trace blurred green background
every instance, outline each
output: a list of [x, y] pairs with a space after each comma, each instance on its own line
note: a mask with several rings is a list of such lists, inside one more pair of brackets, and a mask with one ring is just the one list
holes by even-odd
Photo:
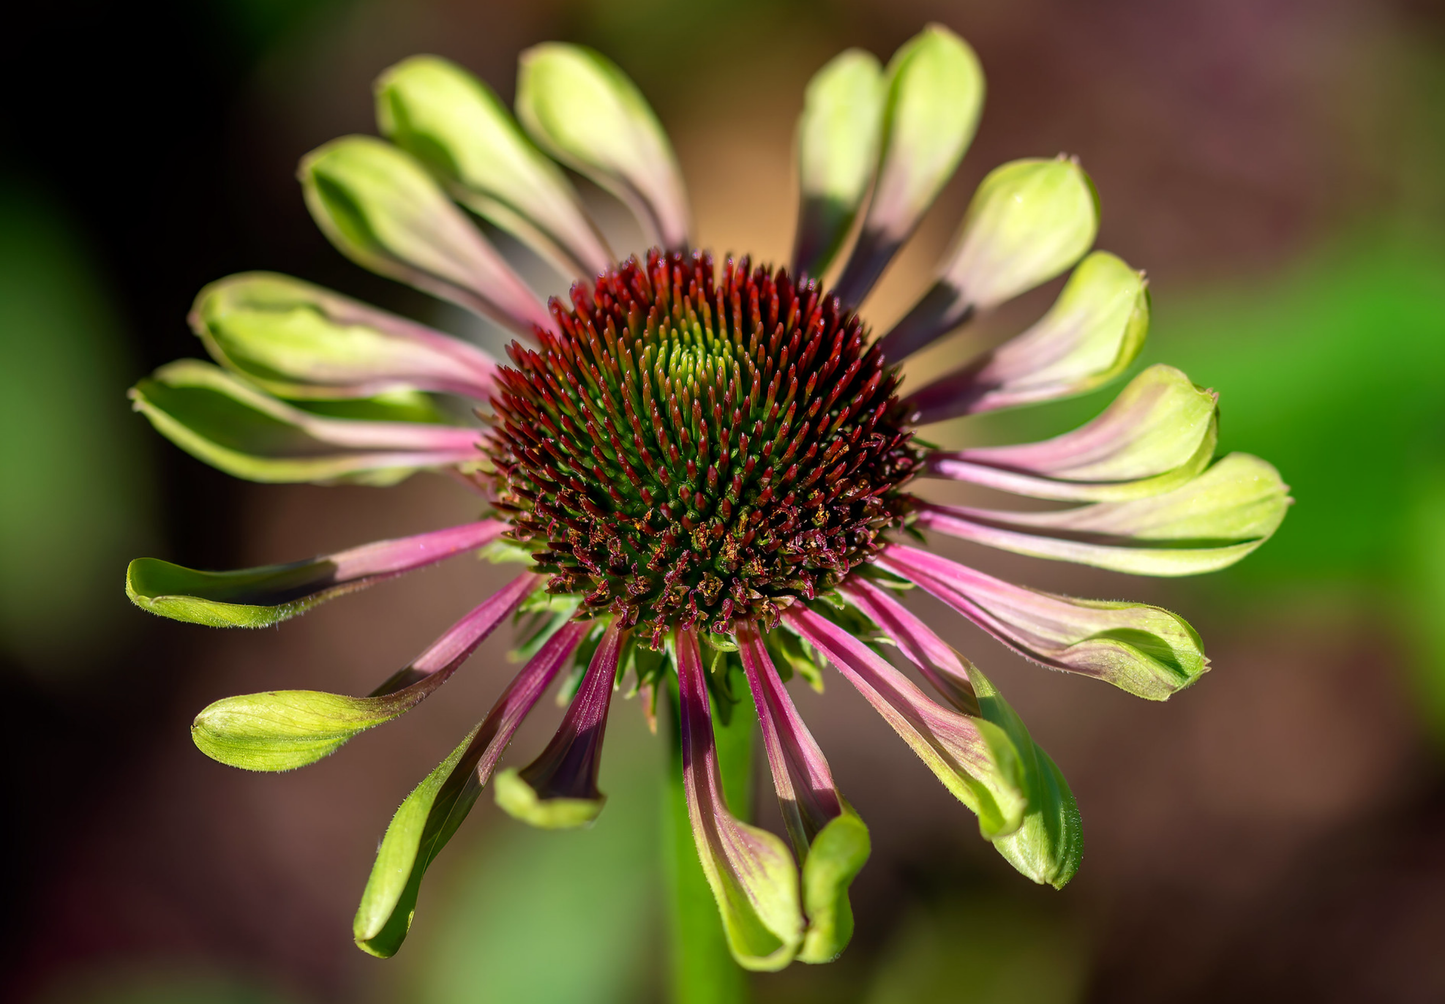
[[[363, 957], [349, 942], [349, 919], [383, 826], [400, 799], [492, 700], [506, 644], [489, 645], [437, 704], [299, 775], [254, 779], [196, 754], [185, 729], [196, 709], [224, 694], [281, 685], [364, 691], [469, 604], [493, 572], [450, 567], [322, 609], [282, 631], [237, 637], [153, 621], [128, 606], [119, 581], [127, 558], [150, 553], [206, 568], [284, 560], [464, 517], [469, 503], [440, 479], [418, 478], [397, 490], [256, 487], [230, 481], [167, 446], [127, 409], [124, 388], [155, 365], [198, 352], [183, 317], [202, 283], [250, 267], [290, 272], [451, 328], [472, 323], [343, 261], [311, 226], [292, 176], [299, 155], [342, 132], [371, 132], [370, 79], [395, 60], [423, 50], [453, 57], [510, 97], [517, 51], [548, 38], [601, 47], [638, 80], [675, 138], [706, 247], [785, 258], [792, 224], [791, 131], [809, 75], [847, 44], [886, 55], [930, 19], [947, 23], [974, 44], [989, 77], [989, 104], [965, 166], [865, 310], [880, 327], [907, 308], [985, 171], [1010, 157], [1078, 153], [1105, 205], [1100, 244], [1151, 274], [1155, 322], [1141, 363], [1170, 362], [1221, 393], [1221, 450], [1249, 450], [1277, 464], [1298, 500], [1277, 537], [1235, 570], [1166, 584], [990, 556], [980, 562], [1035, 585], [1086, 595], [1140, 597], [1182, 611], [1208, 641], [1214, 672], [1163, 707], [1026, 667], [962, 625], [947, 637], [997, 678], [1075, 785], [1089, 842], [1082, 875], [1062, 894], [1024, 884], [977, 839], [972, 820], [840, 685], [798, 699], [876, 844], [855, 889], [858, 935], [841, 961], [752, 979], [758, 1002], [1429, 1001], [1445, 999], [1445, 368], [1445, 12], [1419, 0], [990, 2], [550, 0], [523, 6], [461, 0], [215, 0], [208, 4], [29, 6], [11, 31], [4, 69], [12, 113], [0, 164], [0, 726], [6, 770], [0, 999], [51, 1004], [622, 1003], [663, 1000], [667, 949], [657, 869], [661, 747], [630, 702], [615, 710], [602, 782], [612, 801], [594, 830], [562, 834], [527, 831], [484, 801], [427, 881], [412, 939], [393, 963]], [[1113, 391], [936, 432], [941, 440], [1051, 435], [1102, 410]], [[1046, 288], [915, 363], [921, 373], [1020, 328], [1050, 300]], [[545, 720], [521, 733], [519, 749], [551, 731]]]

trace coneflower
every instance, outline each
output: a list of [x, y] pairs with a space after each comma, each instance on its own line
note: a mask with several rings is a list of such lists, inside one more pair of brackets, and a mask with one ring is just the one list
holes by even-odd
[[[140, 558], [127, 571], [130, 598], [155, 614], [209, 626], [270, 626], [329, 598], [461, 553], [489, 547], [527, 567], [365, 698], [298, 690], [229, 697], [202, 710], [192, 730], [201, 751], [235, 767], [275, 771], [303, 766], [424, 701], [504, 620], [522, 618], [524, 665], [482, 721], [406, 799], [387, 830], [355, 921], [356, 943], [377, 956], [395, 953], [410, 925], [422, 876], [489, 781], [507, 812], [542, 827], [585, 825], [603, 809], [597, 781], [611, 699], [625, 685], [654, 716], [661, 694], [673, 701], [688, 820], [735, 960], [753, 970], [836, 958], [853, 930], [846, 891], [869, 854], [868, 831], [839, 790], [784, 683], [831, 663], [977, 817], [982, 834], [1028, 879], [1062, 887], [1083, 853], [1078, 812], [1064, 777], [985, 676], [899, 601], [902, 590], [921, 587], [1027, 659], [1163, 700], [1208, 668], [1199, 638], [1182, 618], [1151, 605], [1073, 599], [1002, 581], [919, 547], [927, 530], [1026, 555], [1149, 575], [1192, 575], [1233, 564], [1274, 533], [1290, 500], [1273, 467], [1241, 453], [1216, 460], [1217, 399], [1166, 365], [1143, 369], [1096, 420], [1045, 442], [941, 452], [913, 438], [918, 425], [1082, 393], [1122, 375], [1140, 352], [1150, 308], [1143, 274], [1093, 246], [1099, 206], [1091, 181], [1072, 158], [1022, 160], [999, 167], [980, 184], [950, 253], [913, 309], [879, 339], [856, 309], [957, 167], [978, 122], [984, 79], [972, 50], [949, 30], [933, 25], [899, 49], [886, 69], [863, 51], [843, 52], [812, 79], [798, 130], [801, 201], [793, 261], [781, 268], [693, 249], [685, 192], [668, 139], [639, 91], [606, 57], [573, 45], [543, 44], [522, 55], [515, 119], [482, 82], [438, 57], [414, 57], [383, 73], [376, 86], [382, 138], [343, 137], [306, 156], [299, 170], [308, 207], [332, 243], [361, 265], [476, 311], [517, 333], [505, 364], [450, 336], [289, 277], [254, 272], [223, 279], [200, 292], [191, 323], [218, 365], [191, 360], [166, 365], [131, 391], [136, 408], [177, 445], [226, 472], [256, 481], [391, 484], [419, 470], [447, 470], [485, 499], [478, 521], [291, 564], [216, 574]], [[966, 320], [1073, 268], [1055, 305], [1030, 329], [920, 389], [902, 388], [899, 363]], [[754, 705], [788, 840], [736, 818], [724, 798], [712, 719]], [[636, 216], [653, 250], [618, 262], [558, 163], [616, 194]], [[511, 233], [576, 280], [568, 298], [544, 306], [457, 204]], [[1026, 511], [936, 505], [909, 492], [916, 478], [947, 478], [1074, 506]], [[571, 701], [554, 739], [526, 766], [497, 769], [518, 724], [558, 680]], [[437, 401], [472, 398], [482, 427], [448, 422]], [[932, 698], [882, 653], [912, 666], [938, 696]], [[852, 238], [831, 287], [820, 281]]]

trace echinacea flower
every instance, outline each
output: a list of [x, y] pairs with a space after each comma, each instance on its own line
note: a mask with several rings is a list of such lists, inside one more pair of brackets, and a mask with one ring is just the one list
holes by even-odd
[[[1165, 577], [1211, 571], [1236, 562], [1274, 533], [1290, 500], [1273, 467], [1241, 453], [1216, 460], [1217, 398], [1167, 365], [1144, 368], [1093, 422], [1044, 442], [940, 452], [913, 438], [918, 425], [1084, 393], [1126, 373], [1146, 336], [1150, 303], [1143, 275], [1094, 244], [1100, 205], [1089, 177], [1068, 157], [1002, 165], [979, 185], [953, 249], [911, 311], [878, 339], [856, 309], [957, 167], [978, 122], [984, 79], [972, 50], [949, 30], [933, 25], [903, 46], [887, 67], [853, 49], [830, 61], [809, 84], [797, 136], [801, 199], [794, 258], [786, 269], [694, 251], [683, 183], [667, 137], [637, 87], [606, 57], [573, 45], [543, 44], [522, 55], [515, 118], [483, 83], [443, 59], [416, 56], [384, 72], [376, 86], [382, 138], [345, 136], [307, 155], [299, 169], [307, 205], [329, 240], [356, 263], [486, 316], [516, 333], [505, 363], [456, 338], [289, 277], [255, 272], [222, 279], [199, 293], [191, 323], [214, 360], [170, 363], [133, 388], [135, 407], [178, 446], [228, 473], [255, 481], [390, 484], [421, 470], [448, 471], [485, 498], [478, 521], [289, 564], [214, 574], [141, 558], [127, 572], [130, 598], [159, 616], [215, 626], [269, 626], [333, 597], [464, 552], [490, 548], [526, 568], [366, 697], [289, 690], [228, 698], [203, 709], [192, 728], [199, 749], [231, 766], [276, 772], [308, 764], [427, 699], [504, 620], [525, 615], [524, 665], [482, 721], [402, 803], [382, 842], [354, 924], [357, 944], [377, 956], [395, 953], [410, 925], [422, 876], [489, 781], [508, 813], [544, 828], [584, 825], [603, 809], [598, 774], [611, 700], [628, 679], [652, 715], [660, 694], [673, 694], [688, 820], [735, 959], [754, 970], [835, 958], [852, 932], [847, 889], [869, 854], [868, 830], [844, 797], [784, 684], [831, 663], [978, 819], [981, 835], [1030, 880], [1062, 887], [1083, 853], [1078, 812], [1064, 777], [989, 680], [899, 600], [907, 587], [927, 591], [1027, 659], [1160, 700], [1193, 683], [1208, 666], [1198, 637], [1182, 618], [1151, 605], [1070, 598], [1003, 581], [919, 547], [926, 530], [1029, 556]], [[1055, 305], [1028, 330], [919, 389], [901, 387], [900, 362], [969, 319], [1072, 269]], [[752, 696], [788, 839], [739, 819], [724, 799], [712, 718]], [[583, 175], [628, 205], [654, 250], [618, 262], [561, 167]], [[543, 304], [460, 207], [508, 232], [576, 280], [569, 299]], [[530, 764], [497, 769], [517, 726], [555, 681], [571, 699], [555, 737]], [[908, 491], [916, 478], [952, 479], [1068, 506], [1020, 511], [934, 504]], [[451, 422], [437, 402], [471, 399], [482, 426]], [[885, 654], [895, 652], [937, 695], [931, 696]]]

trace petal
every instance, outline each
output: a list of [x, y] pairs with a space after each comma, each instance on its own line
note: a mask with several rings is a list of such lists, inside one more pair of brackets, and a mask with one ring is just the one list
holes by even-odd
[[684, 779], [689, 818], [702, 867], [719, 908], [727, 941], [735, 960], [746, 969], [771, 971], [785, 967], [795, 956], [804, 936], [798, 872], [785, 844], [770, 832], [741, 822], [729, 813], [723, 794], [712, 725], [708, 693], [695, 633], [679, 629], [674, 636], [679, 688], [680, 726]]
[[282, 771], [304, 766], [331, 754], [354, 735], [403, 715], [439, 688], [479, 645], [543, 581], [540, 576], [526, 572], [462, 618], [426, 650], [369, 695], [361, 698], [315, 691], [283, 691], [241, 695], [214, 702], [199, 713], [192, 726], [192, 738], [201, 751], [216, 760], [238, 768], [261, 771]]
[[415, 910], [419, 886], [426, 870], [468, 814], [522, 720], [551, 683], [590, 626], [574, 621], [557, 632], [517, 675], [480, 725], [406, 798], [386, 830], [354, 920], [354, 936], [358, 947], [379, 958], [394, 956], [408, 932]]
[[847, 891], [869, 856], [871, 844], [866, 826], [840, 797], [823, 753], [798, 714], [777, 673], [757, 626], [749, 622], [740, 625], [736, 634], [740, 655], [757, 710], [763, 738], [783, 817], [799, 859], [803, 861], [802, 890], [808, 925], [798, 959], [813, 963], [832, 961], [847, 946], [854, 926]]
[[1137, 375], [1102, 414], [1082, 427], [1045, 441], [1013, 446], [973, 448], [951, 453], [934, 452], [927, 460], [928, 473], [1037, 498], [1088, 501], [1119, 501], [1161, 494], [1186, 483], [1205, 469], [1213, 458], [1218, 432], [1217, 394], [1197, 387], [1179, 369], [1155, 364]]
[[378, 542], [310, 560], [225, 572], [197, 571], [157, 559], [141, 558], [131, 562], [127, 571], [126, 593], [137, 606], [169, 619], [215, 627], [266, 627], [297, 615], [326, 600], [488, 544], [508, 529], [508, 524], [497, 520], [485, 520], [414, 536]]
[[217, 361], [263, 389], [281, 397], [334, 399], [366, 397], [393, 391], [413, 389], [453, 393], [484, 400], [491, 394], [495, 362], [479, 349], [431, 329], [294, 278], [273, 273], [253, 272], [230, 276], [206, 286], [197, 296], [190, 318], [191, 326]]
[[1077, 870], [1082, 856], [1082, 835], [1078, 811], [1066, 781], [1046, 753], [1034, 743], [1022, 721], [978, 668], [957, 655], [936, 633], [904, 607], [889, 592], [863, 576], [853, 576], [843, 588], [844, 595], [896, 642], [899, 648], [938, 689], [963, 709], [963, 698], [972, 705], [972, 712], [1003, 730], [1018, 750], [1029, 806], [1017, 831], [993, 839], [994, 847], [1022, 873], [1034, 881], [1062, 887]]
[[874, 55], [859, 49], [848, 49], [836, 56], [814, 75], [808, 86], [797, 132], [800, 192], [799, 217], [792, 260], [793, 275], [821, 276], [839, 251], [866, 196], [877, 165], [885, 87], [882, 69]]
[[932, 23], [897, 50], [889, 63], [881, 147], [875, 185], [856, 245], [833, 291], [851, 308], [864, 299], [900, 246], [905, 242], [956, 169], [975, 132], [983, 103], [984, 79], [977, 57], [965, 41], [944, 26]]
[[795, 603], [784, 612], [784, 622], [826, 657], [863, 695], [956, 797], [978, 815], [981, 834], [991, 840], [1018, 828], [1028, 805], [1018, 752], [1004, 731], [984, 720], [956, 713], [931, 701], [917, 686], [863, 642], [802, 604]]
[[1232, 565], [1261, 545], [1279, 526], [1290, 503], [1288, 489], [1272, 466], [1256, 457], [1239, 453], [1228, 455], [1185, 485], [1163, 494], [1121, 502], [1102, 502], [1075, 508], [1043, 512], [1012, 512], [920, 503], [916, 523], [962, 539], [1030, 556], [1069, 561], [1135, 574], [1179, 576], [1215, 571]]
[[1082, 859], [1083, 845], [1081, 819], [1071, 791], [1061, 771], [1044, 750], [1035, 743], [1018, 715], [977, 667], [970, 665], [970, 677], [977, 693], [982, 716], [1006, 732], [1020, 752], [1029, 798], [1029, 808], [1019, 828], [1012, 833], [995, 839], [995, 847], [1021, 873], [1038, 883], [1062, 888], [1077, 871]]
[[621, 199], [636, 216], [648, 241], [670, 250], [685, 250], [689, 245], [690, 218], [681, 173], [667, 135], [641, 92], [614, 62], [588, 48], [562, 43], [545, 43], [526, 50], [520, 57], [516, 102], [517, 117], [530, 136], [548, 153]]
[[597, 782], [610, 702], [617, 676], [620, 650], [627, 634], [616, 620], [607, 628], [559, 728], [544, 752], [521, 771], [510, 768], [498, 775], [494, 793], [498, 805], [514, 817], [538, 827], [550, 829], [575, 827], [591, 823], [601, 811], [607, 797], [598, 791]]
[[842, 812], [842, 802], [824, 756], [792, 704], [755, 626], [744, 622], [737, 628], [736, 637], [743, 666], [758, 712], [763, 739], [785, 823], [800, 860], [806, 856], [808, 845], [823, 827]]
[[1083, 854], [1082, 824], [1077, 804], [1065, 777], [1043, 747], [1033, 744], [1033, 761], [1025, 769], [1030, 778], [1031, 808], [1017, 831], [994, 841], [995, 848], [1022, 874], [1036, 882], [1062, 889], [1079, 870]]
[[322, 417], [277, 400], [211, 364], [193, 360], [180, 360], [162, 367], [129, 391], [134, 409], [146, 415], [156, 430], [195, 457], [235, 477], [261, 482], [355, 482], [379, 485], [395, 484], [418, 470], [463, 464], [479, 460], [480, 429], [404, 421], [377, 421]]
[[1183, 619], [1163, 609], [1142, 604], [1074, 599], [1007, 583], [947, 559], [904, 545], [890, 544], [878, 560], [881, 565], [919, 585], [1021, 655], [1043, 665], [1102, 679], [1140, 697], [1160, 701], [1194, 682], [1209, 667], [1199, 637]]
[[864, 615], [881, 629], [918, 668], [939, 693], [960, 713], [976, 717], [980, 714], [978, 699], [971, 682], [972, 664], [960, 656], [890, 593], [866, 577], [854, 575], [839, 589]]
[[855, 877], [861, 870], [871, 853], [871, 841], [867, 828], [858, 815], [845, 803], [842, 814], [831, 821], [814, 839], [802, 869], [803, 905], [808, 918], [808, 926], [797, 959], [812, 964], [827, 963], [837, 958], [850, 942], [854, 926], [853, 915], [847, 893]]
[[920, 424], [1085, 393], [1120, 376], [1137, 357], [1147, 334], [1151, 307], [1143, 274], [1130, 269], [1122, 260], [1105, 252], [1095, 252], [1078, 265], [1052, 309], [1027, 331], [911, 396]]
[[594, 278], [616, 260], [584, 211], [578, 195], [561, 170], [526, 138], [506, 107], [486, 84], [449, 60], [423, 54], [409, 58], [383, 72], [375, 84], [379, 129], [386, 137], [427, 165], [458, 201], [553, 261], [563, 272], [579, 279]]
[[1099, 214], [1097, 197], [1090, 179], [1074, 160], [1061, 157], [1053, 160], [1028, 159], [1011, 162], [993, 170], [978, 187], [963, 223], [956, 248], [944, 265], [934, 286], [879, 344], [889, 360], [899, 361], [961, 324], [976, 311], [987, 310], [1060, 274], [1086, 254], [1097, 232]]
[[303, 157], [298, 171], [307, 205], [317, 224], [340, 251], [365, 268], [452, 301], [492, 319], [518, 333], [531, 334], [534, 326], [551, 331], [554, 323], [541, 302], [415, 159], [398, 148], [372, 137], [346, 136], [324, 145]]

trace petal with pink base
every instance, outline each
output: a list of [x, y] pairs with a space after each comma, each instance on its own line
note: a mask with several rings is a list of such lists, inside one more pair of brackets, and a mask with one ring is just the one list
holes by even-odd
[[976, 716], [980, 713], [977, 696], [971, 682], [972, 665], [945, 643], [886, 589], [866, 577], [855, 575], [841, 587], [841, 592], [899, 648], [943, 697], [962, 714]]
[[684, 783], [689, 818], [702, 867], [721, 914], [726, 938], [734, 959], [746, 969], [769, 971], [785, 968], [796, 955], [805, 935], [797, 868], [784, 842], [767, 831], [741, 822], [729, 812], [724, 798], [714, 739], [707, 687], [696, 637], [692, 631], [680, 629], [673, 635], [679, 686], [680, 722]]
[[1046, 752], [1033, 741], [1021, 719], [977, 667], [960, 656], [886, 590], [867, 579], [856, 575], [843, 587], [843, 593], [893, 639], [902, 651], [947, 697], [966, 696], [973, 706], [973, 713], [1002, 729], [1018, 749], [1030, 805], [1018, 829], [992, 841], [1001, 854], [1031, 880], [1061, 888], [1076, 872], [1082, 857], [1082, 833], [1078, 810], [1066, 780]]
[[1158, 607], [1143, 604], [1086, 600], [1056, 595], [1008, 583], [952, 561], [906, 545], [890, 544], [879, 558], [880, 565], [927, 590], [1024, 657], [1049, 667], [1099, 678], [1146, 699], [1163, 700], [1195, 681], [1209, 667], [1198, 634], [1180, 617]]
[[214, 759], [239, 768], [262, 771], [282, 771], [304, 766], [331, 754], [356, 734], [402, 716], [436, 691], [490, 634], [544, 580], [539, 576], [526, 572], [463, 617], [413, 661], [364, 698], [314, 691], [280, 691], [234, 696], [214, 702], [196, 716], [190, 732], [198, 748]]
[[[1049, 313], [1026, 331], [912, 395], [920, 425], [965, 415], [1035, 403], [1084, 393], [1119, 377], [1138, 356], [1147, 334], [1151, 310], [1144, 276], [1110, 253], [1095, 252], [1080, 262]], [[926, 327], [926, 339], [903, 323], [881, 343], [888, 358], [897, 360], [943, 332]]]
[[927, 474], [1037, 498], [1079, 501], [1123, 501], [1172, 491], [1199, 475], [1213, 459], [1218, 433], [1217, 395], [1194, 385], [1181, 371], [1164, 365], [1153, 365], [1136, 376], [1100, 416], [1077, 429], [1045, 441], [1009, 446], [977, 447], [950, 453], [936, 452], [927, 457]]
[[920, 503], [917, 513], [917, 526], [935, 529], [961, 539], [1035, 557], [1069, 561], [1128, 573], [1161, 576], [1183, 576], [1215, 571], [1234, 564], [1265, 542], [1281, 524], [1290, 502], [1287, 487], [1270, 464], [1246, 454], [1230, 454], [1198, 477], [1167, 493], [1119, 502], [1102, 502], [1076, 508], [1041, 512], [1017, 512]]
[[1028, 805], [1018, 751], [1006, 733], [988, 721], [959, 714], [932, 701], [912, 682], [867, 645], [821, 615], [798, 603], [784, 611], [784, 622], [823, 655], [853, 684], [944, 784], [962, 802], [978, 816], [981, 835], [991, 840], [1018, 829]]
[[832, 961], [846, 947], [853, 929], [853, 916], [847, 894], [852, 882], [867, 860], [871, 847], [867, 828], [839, 794], [824, 755], [797, 712], [771, 660], [763, 637], [755, 624], [746, 621], [737, 628], [736, 637], [744, 670], [757, 708], [764, 744], [784, 820], [798, 857], [802, 862], [802, 893], [808, 925], [798, 959], [813, 963]]
[[134, 559], [127, 570], [126, 593], [136, 605], [162, 617], [214, 627], [265, 627], [297, 615], [322, 602], [468, 551], [475, 551], [500, 537], [509, 527], [499, 520], [485, 520], [413, 536], [378, 542], [303, 561], [224, 572], [197, 571], [154, 558]]
[[129, 391], [134, 410], [141, 412], [161, 434], [198, 459], [235, 477], [266, 483], [326, 483], [349, 482], [382, 486], [396, 483], [418, 471], [479, 462], [480, 429], [423, 422], [324, 417], [272, 397], [218, 367], [196, 360], [181, 360], [162, 367]]
[[488, 781], [517, 728], [569, 659], [590, 625], [573, 621], [554, 634], [512, 681], [487, 716], [437, 768], [412, 791], [395, 814], [383, 838], [353, 924], [357, 946], [377, 957], [392, 957], [405, 939], [414, 914], [420, 884], [427, 868], [456, 831]]
[[304, 156], [298, 170], [306, 203], [317, 225], [338, 250], [363, 267], [461, 305], [523, 335], [531, 335], [535, 326], [550, 331], [553, 321], [535, 294], [417, 161], [407, 153], [373, 136], [346, 136], [330, 142]]
[[542, 754], [523, 769], [508, 768], [497, 776], [494, 794], [498, 805], [514, 817], [542, 829], [572, 828], [592, 823], [603, 808], [606, 798], [596, 787], [611, 697], [614, 689], [621, 646], [625, 642], [627, 633], [615, 619], [606, 629], [557, 732]]
[[289, 276], [263, 272], [236, 274], [205, 286], [196, 298], [188, 320], [214, 359], [255, 385], [280, 397], [294, 399], [346, 399], [414, 389], [459, 394], [483, 401], [490, 396], [496, 363], [480, 349], [427, 327]]

